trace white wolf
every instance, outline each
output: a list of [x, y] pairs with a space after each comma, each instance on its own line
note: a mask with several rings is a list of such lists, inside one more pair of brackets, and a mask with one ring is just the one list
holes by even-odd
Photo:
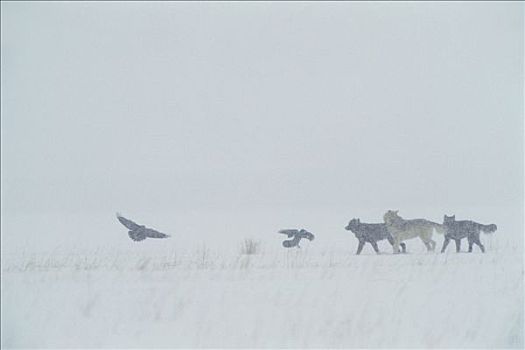
[[428, 251], [435, 250], [436, 242], [432, 240], [432, 236], [434, 229], [439, 233], [445, 233], [442, 225], [423, 219], [418, 219], [406, 220], [398, 215], [398, 210], [394, 211], [390, 210], [384, 214], [384, 219], [387, 229], [394, 239], [393, 249], [394, 253], [399, 253], [399, 246], [402, 241], [413, 238], [419, 237], [423, 242], [427, 248]]

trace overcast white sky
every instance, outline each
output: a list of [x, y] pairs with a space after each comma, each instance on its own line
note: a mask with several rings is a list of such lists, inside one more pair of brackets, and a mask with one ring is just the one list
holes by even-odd
[[220, 208], [235, 209], [285, 207], [339, 208], [348, 204], [398, 209], [404, 205], [496, 205], [523, 208], [523, 3], [340, 3], [240, 3], [42, 2], [20, 3], [2, 2], [2, 80], [2, 213], [53, 211], [126, 210], [131, 204], [135, 210]]

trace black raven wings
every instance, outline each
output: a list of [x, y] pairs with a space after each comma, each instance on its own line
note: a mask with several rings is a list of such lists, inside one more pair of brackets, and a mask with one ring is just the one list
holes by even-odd
[[304, 238], [310, 240], [311, 242], [315, 238], [314, 234], [303, 229], [298, 230], [296, 229], [285, 229], [277, 231], [282, 234], [286, 234], [288, 237], [293, 239], [282, 241], [282, 245], [287, 248], [296, 247], [300, 248], [299, 244], [300, 240]]
[[143, 225], [139, 225], [131, 220], [127, 219], [119, 214], [117, 212], [117, 218], [122, 225], [129, 229], [128, 235], [132, 240], [137, 241], [142, 241], [148, 238], [166, 238], [170, 237], [170, 235], [148, 228]]
[[294, 237], [299, 231], [300, 230], [292, 229], [284, 229], [277, 231], [282, 234], [285, 234], [290, 238]]

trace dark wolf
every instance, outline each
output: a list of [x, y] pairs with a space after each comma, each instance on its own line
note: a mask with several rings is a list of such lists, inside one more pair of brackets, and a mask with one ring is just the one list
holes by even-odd
[[469, 220], [459, 221], [455, 221], [455, 215], [449, 217], [445, 214], [443, 224], [445, 232], [445, 239], [440, 253], [444, 253], [451, 239], [454, 240], [456, 245], [456, 251], [459, 253], [462, 239], [467, 237], [469, 246], [468, 252], [472, 252], [473, 244], [478, 245], [482, 252], [485, 253], [485, 247], [480, 241], [480, 232], [488, 233], [492, 233], [496, 231], [498, 227], [494, 224], [484, 225]]
[[[361, 223], [359, 219], [353, 218], [349, 223], [345, 228], [345, 229], [350, 231], [354, 233], [359, 242], [358, 248], [356, 253], [358, 256], [361, 252], [366, 242], [370, 243], [374, 249], [377, 254], [379, 254], [379, 250], [376, 242], [386, 239], [393, 247], [394, 241], [392, 237], [388, 231], [386, 225], [383, 223], [376, 223], [372, 224], [368, 223]], [[406, 244], [401, 242], [400, 245], [404, 254], [406, 251]]]

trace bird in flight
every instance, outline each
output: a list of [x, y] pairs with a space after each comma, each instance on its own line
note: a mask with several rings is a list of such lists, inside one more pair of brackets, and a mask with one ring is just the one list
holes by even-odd
[[148, 238], [166, 238], [170, 237], [170, 235], [162, 233], [150, 228], [145, 227], [144, 225], [140, 225], [130, 220], [125, 218], [118, 213], [116, 215], [120, 223], [129, 229], [128, 236], [134, 241], [142, 241]]
[[300, 248], [299, 244], [300, 240], [304, 238], [310, 240], [311, 242], [315, 238], [314, 234], [303, 229], [298, 230], [296, 229], [285, 229], [277, 231], [282, 234], [286, 234], [290, 240], [286, 240], [282, 242], [282, 245], [287, 248], [296, 247]]

